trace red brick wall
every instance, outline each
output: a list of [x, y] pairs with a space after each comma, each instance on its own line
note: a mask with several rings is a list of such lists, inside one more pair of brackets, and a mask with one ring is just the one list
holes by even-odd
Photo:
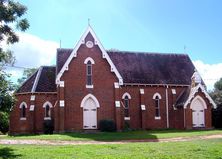
[[[83, 130], [83, 110], [80, 106], [82, 100], [87, 94], [91, 93], [96, 97], [99, 102], [100, 106], [97, 110], [97, 119], [98, 123], [101, 119], [115, 119], [114, 92], [114, 82], [118, 81], [114, 73], [110, 72], [111, 68], [106, 59], [102, 58], [102, 52], [96, 44], [92, 49], [87, 48], [85, 44], [82, 44], [77, 52], [77, 57], [73, 58], [69, 66], [69, 70], [64, 73], [61, 80], [65, 82], [64, 92], [65, 100], [65, 113], [64, 115], [65, 131]], [[96, 62], [92, 66], [92, 75], [94, 89], [86, 88], [86, 64], [84, 64], [84, 60], [88, 57], [90, 57]], [[94, 40], [91, 35], [88, 35], [85, 41], [87, 42], [88, 39]]]
[[[14, 134], [18, 133], [39, 133], [43, 132], [43, 125], [45, 109], [43, 108], [43, 104], [47, 101], [51, 102], [51, 103], [53, 106], [56, 101], [56, 94], [35, 94], [35, 101], [30, 101], [31, 94], [26, 94], [22, 95], [16, 95], [17, 100], [15, 106], [14, 106], [12, 111], [10, 114], [10, 133]], [[27, 106], [26, 113], [26, 120], [20, 120], [20, 109], [19, 107], [22, 102], [26, 102]], [[32, 112], [30, 112], [30, 105], [33, 104], [35, 105], [35, 109], [32, 116]], [[54, 118], [53, 109], [51, 110], [52, 114], [52, 118]], [[33, 114], [35, 117], [35, 122], [33, 123]], [[34, 127], [33, 129], [32, 124]]]

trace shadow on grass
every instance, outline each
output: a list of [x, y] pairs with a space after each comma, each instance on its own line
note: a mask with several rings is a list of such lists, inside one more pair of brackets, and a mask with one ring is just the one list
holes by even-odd
[[4, 147], [2, 148], [0, 148], [0, 158], [5, 159], [12, 159], [17, 158], [22, 156], [19, 154], [15, 154], [14, 150], [12, 148]]

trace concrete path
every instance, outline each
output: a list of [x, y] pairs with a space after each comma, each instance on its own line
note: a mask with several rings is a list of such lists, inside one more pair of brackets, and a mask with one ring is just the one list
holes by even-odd
[[78, 145], [97, 144], [122, 144], [144, 142], [142, 143], [149, 142], [176, 142], [187, 141], [198, 140], [217, 139], [222, 138], [222, 134], [217, 134], [219, 135], [208, 135], [204, 136], [186, 137], [169, 138], [163, 139], [152, 139], [134, 140], [130, 140], [112, 141], [74, 141], [54, 140], [43, 140], [25, 139], [26, 140], [20, 139], [13, 140], [11, 139], [0, 139], [0, 144], [10, 144], [15, 145], [19, 144], [36, 145]]

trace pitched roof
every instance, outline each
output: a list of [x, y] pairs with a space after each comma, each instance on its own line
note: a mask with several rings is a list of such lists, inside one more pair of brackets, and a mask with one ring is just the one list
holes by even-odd
[[170, 84], [187, 85], [191, 85], [191, 76], [193, 75], [195, 67], [187, 54], [171, 54], [149, 53], [127, 52], [123, 51], [107, 51], [111, 59], [123, 78], [123, 83], [129, 83], [152, 84]]
[[190, 87], [187, 88], [181, 92], [179, 96], [177, 98], [175, 104], [176, 102], [175, 107], [183, 107], [189, 96], [190, 92]]
[[56, 62], [57, 63], [56, 68], [56, 73], [57, 75], [62, 68], [66, 61], [70, 55], [72, 53], [73, 49], [67, 49], [59, 48], [61, 49], [57, 49], [57, 53]]
[[55, 76], [56, 70], [55, 66], [42, 66], [28, 79], [24, 82], [20, 88], [16, 91], [16, 93], [33, 92], [56, 92]]

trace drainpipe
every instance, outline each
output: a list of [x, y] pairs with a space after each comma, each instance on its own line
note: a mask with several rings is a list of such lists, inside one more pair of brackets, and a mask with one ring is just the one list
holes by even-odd
[[169, 128], [169, 110], [168, 106], [169, 108], [168, 97], [168, 86], [167, 84], [166, 91], [166, 114], [167, 124], [167, 128]]

